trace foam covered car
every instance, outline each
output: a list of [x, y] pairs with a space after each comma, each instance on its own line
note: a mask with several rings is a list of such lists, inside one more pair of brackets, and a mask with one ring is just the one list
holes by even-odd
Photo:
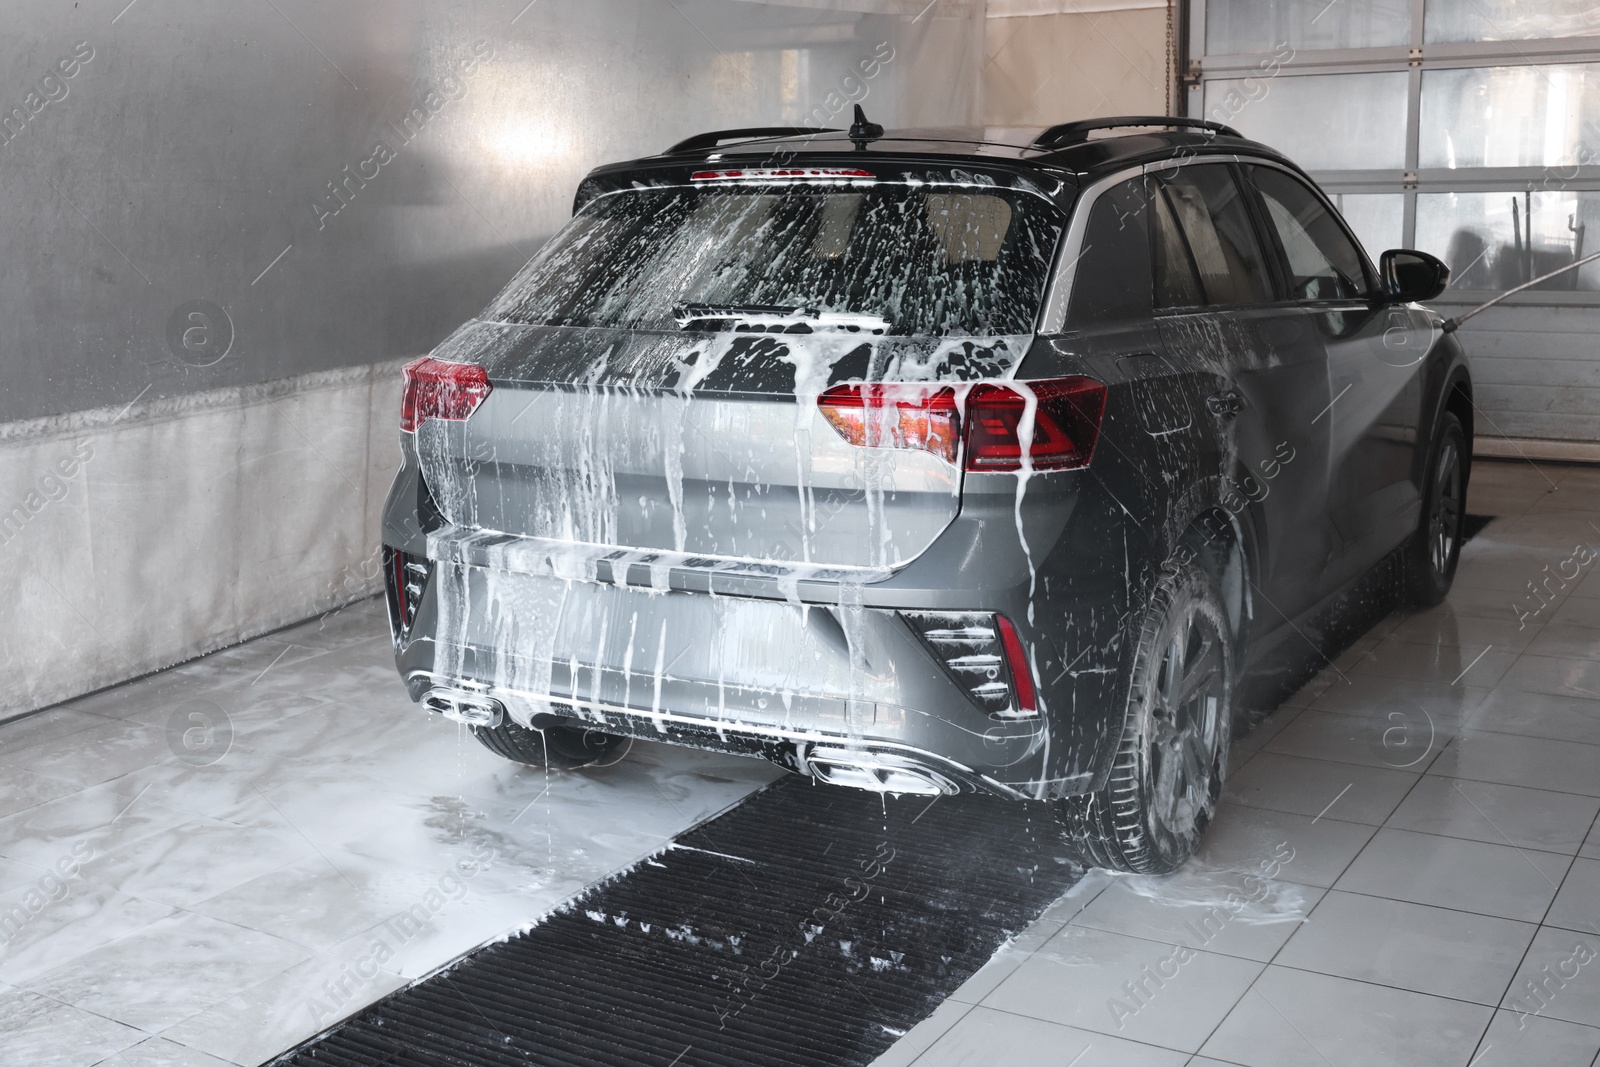
[[1392, 249], [1375, 266], [1329, 200], [1293, 161], [1214, 122], [1139, 117], [1071, 123], [1002, 144], [977, 131], [761, 130], [699, 135], [657, 156], [597, 168], [579, 186], [573, 217], [479, 314], [405, 371], [403, 461], [383, 518], [389, 605], [399, 671], [414, 701], [465, 723], [496, 753], [538, 767], [610, 762], [635, 738], [749, 754], [836, 785], [929, 796], [975, 790], [1052, 806], [1095, 863], [1126, 871], [1171, 871], [1195, 849], [1219, 797], [1243, 679], [1303, 633], [1300, 624], [1378, 566], [1394, 568], [1413, 602], [1437, 603], [1451, 584], [1461, 540], [1472, 428], [1471, 379], [1459, 344], [1419, 302], [1438, 295], [1448, 272], [1433, 256]]

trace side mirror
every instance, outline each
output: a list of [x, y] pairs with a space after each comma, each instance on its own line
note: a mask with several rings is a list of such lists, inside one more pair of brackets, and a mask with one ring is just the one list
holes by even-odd
[[1380, 271], [1383, 283], [1384, 296], [1391, 302], [1404, 303], [1434, 299], [1444, 291], [1450, 276], [1449, 267], [1437, 257], [1421, 251], [1402, 249], [1392, 249], [1382, 253], [1380, 260]]

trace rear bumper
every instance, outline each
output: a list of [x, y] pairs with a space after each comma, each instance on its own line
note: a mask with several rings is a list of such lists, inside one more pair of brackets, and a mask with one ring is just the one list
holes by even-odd
[[[759, 755], [828, 780], [871, 787], [864, 774], [915, 792], [979, 789], [1019, 798], [1082, 790], [1089, 782], [1048, 782], [1050, 735], [1045, 718], [994, 717], [974, 703], [896, 611], [865, 607], [804, 605], [778, 600], [673, 592], [515, 572], [436, 560], [407, 632], [397, 646], [397, 665], [415, 701], [435, 686], [463, 688], [500, 701], [511, 718], [527, 726], [555, 717], [617, 734]], [[918, 789], [896, 771], [951, 788]]]

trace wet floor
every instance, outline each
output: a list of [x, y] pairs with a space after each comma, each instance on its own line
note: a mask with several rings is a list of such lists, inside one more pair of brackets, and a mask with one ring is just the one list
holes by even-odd
[[[1468, 544], [1450, 600], [1429, 612], [1389, 615], [1234, 748], [1228, 792], [1204, 850], [1181, 874], [1165, 880], [1088, 875], [888, 1051], [879, 1064], [1335, 1064], [1594, 1064], [1600, 1037], [1600, 567], [1576, 549], [1600, 544], [1600, 473], [1587, 468], [1479, 463], [1470, 508], [1498, 518]], [[0, 731], [0, 1065], [254, 1066], [480, 944], [523, 927], [769, 782], [779, 773], [761, 762], [642, 744], [614, 768], [548, 775], [508, 764], [408, 701], [396, 678], [380, 603], [373, 601], [1, 727]]]

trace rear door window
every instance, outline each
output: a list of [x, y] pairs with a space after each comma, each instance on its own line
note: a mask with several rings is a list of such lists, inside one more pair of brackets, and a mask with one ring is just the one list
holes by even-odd
[[1317, 301], [1360, 299], [1371, 295], [1363, 254], [1322, 199], [1296, 178], [1275, 168], [1255, 166], [1246, 168], [1247, 179], [1260, 194], [1270, 226], [1279, 242], [1292, 300]]
[[1137, 178], [1116, 185], [1099, 194], [1091, 207], [1073, 277], [1071, 303], [1067, 320], [1068, 327], [1075, 329], [1096, 324], [1146, 318], [1153, 312], [1151, 230], [1144, 178]]
[[1208, 305], [1233, 306], [1267, 303], [1273, 299], [1272, 279], [1242, 192], [1226, 164], [1187, 165], [1159, 176], [1165, 198], [1185, 237]]

